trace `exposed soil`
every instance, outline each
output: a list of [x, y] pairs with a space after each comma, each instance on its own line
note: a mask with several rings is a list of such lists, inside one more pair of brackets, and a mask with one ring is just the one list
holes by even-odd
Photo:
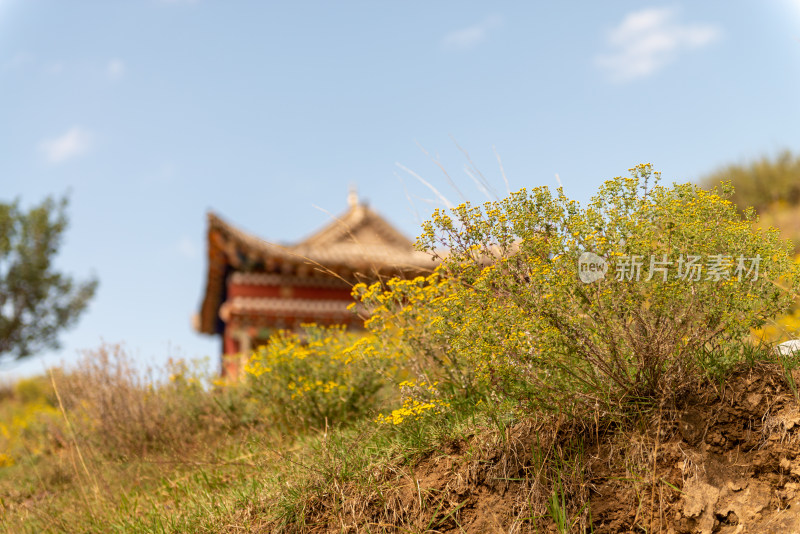
[[[655, 469], [643, 470], [651, 480], [637, 495], [636, 484], [614, 478], [625, 471], [613, 462], [598, 461], [590, 468], [595, 478], [591, 505], [595, 532], [642, 532], [646, 532], [703, 533], [800, 533], [800, 409], [778, 368], [766, 367], [738, 373], [716, 392], [687, 399], [677, 418], [659, 429], [648, 428], [650, 438], [658, 434], [667, 439], [655, 449]], [[653, 452], [646, 456], [652, 462]]]
[[640, 429], [582, 432], [562, 426], [521, 422], [503, 435], [477, 435], [451, 443], [442, 450], [419, 461], [413, 468], [395, 467], [375, 475], [384, 482], [371, 489], [344, 487], [337, 491], [343, 498], [311, 503], [308, 520], [315, 532], [558, 532], [550, 511], [552, 495], [562, 496], [571, 532], [620, 533], [800, 533], [800, 408], [779, 368], [761, 367], [739, 371], [723, 386], [685, 399], [680, 409], [658, 415]]

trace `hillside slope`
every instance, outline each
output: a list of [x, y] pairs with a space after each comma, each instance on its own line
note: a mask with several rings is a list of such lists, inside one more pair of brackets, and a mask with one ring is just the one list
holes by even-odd
[[384, 483], [366, 495], [361, 487], [344, 488], [348, 498], [335, 506], [323, 492], [311, 501], [307, 525], [309, 532], [580, 532], [576, 503], [564, 502], [567, 531], [556, 527], [558, 503], [541, 515], [531, 508], [536, 477], [541, 476], [541, 458], [534, 457], [548, 434], [555, 439], [548, 451], [563, 453], [573, 443], [582, 442], [585, 450], [582, 461], [564, 466], [561, 475], [572, 496], [583, 494], [589, 504], [578, 512], [591, 518], [586, 532], [603, 533], [639, 532], [710, 533], [775, 533], [800, 532], [800, 407], [777, 366], [758, 366], [737, 371], [726, 384], [688, 397], [679, 411], [664, 413], [639, 429], [579, 429], [562, 426], [554, 433], [529, 421], [518, 422], [504, 432], [480, 430], [433, 451], [412, 466], [387, 467], [381, 475]]

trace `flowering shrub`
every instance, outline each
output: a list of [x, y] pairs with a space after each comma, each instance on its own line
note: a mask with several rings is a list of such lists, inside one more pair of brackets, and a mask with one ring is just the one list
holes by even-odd
[[58, 447], [63, 435], [60, 416], [52, 401], [52, 391], [42, 377], [21, 379], [14, 387], [13, 396], [5, 399], [0, 404], [0, 467], [13, 465], [23, 457], [45, 454]]
[[424, 382], [417, 383], [413, 380], [405, 380], [398, 385], [402, 396], [402, 407], [393, 410], [387, 415], [380, 414], [375, 422], [389, 424], [398, 425], [409, 419], [417, 421], [428, 415], [443, 413], [446, 408], [450, 407], [450, 403], [438, 398], [439, 393], [436, 388], [436, 383], [431, 384]]
[[342, 423], [373, 410], [386, 375], [396, 369], [395, 363], [376, 349], [375, 341], [370, 337], [348, 332], [342, 327], [325, 327], [307, 324], [300, 333], [282, 331], [272, 336], [267, 344], [254, 351], [246, 369], [249, 384], [255, 396], [262, 400], [275, 421], [293, 428], [299, 425], [323, 427], [327, 424]]
[[377, 314], [369, 322], [380, 334], [391, 330], [400, 318], [401, 335], [425, 343], [439, 375], [452, 363], [460, 371], [450, 381], [456, 384], [471, 373], [489, 390], [547, 410], [596, 409], [614, 411], [641, 399], [672, 398], [689, 382], [701, 377], [699, 354], [742, 338], [788, 307], [800, 284], [797, 265], [790, 258], [788, 244], [780, 240], [776, 230], [753, 230], [753, 211], [741, 215], [726, 198], [730, 190], [708, 192], [692, 184], [658, 185], [659, 177], [648, 164], [632, 168], [630, 178], [619, 177], [605, 183], [585, 209], [559, 191], [554, 195], [545, 187], [519, 191], [502, 200], [478, 206], [463, 203], [449, 214], [436, 210], [416, 246], [435, 255], [441, 246], [449, 250], [438, 271], [428, 278], [390, 284], [386, 293], [376, 286], [356, 292]]
[[[800, 338], [800, 295], [796, 295], [794, 303], [787, 312], [781, 315], [767, 321], [762, 327], [753, 329], [753, 337], [757, 340], [769, 344], [774, 344], [783, 341]], [[795, 263], [800, 263], [800, 255], [796, 255], [794, 259]], [[792, 241], [796, 248], [798, 242]]]
[[[478, 388], [477, 378], [469, 358], [459, 352], [451, 350], [451, 340], [455, 337], [454, 322], [449, 319], [470, 313], [455, 281], [442, 275], [438, 268], [428, 276], [407, 280], [395, 278], [387, 281], [385, 287], [379, 282], [370, 285], [358, 284], [353, 289], [353, 295], [365, 305], [370, 314], [365, 326], [381, 344], [381, 351], [393, 354], [407, 372], [422, 384], [438, 384], [438, 390], [450, 397], [472, 397]], [[416, 382], [408, 380], [401, 385], [401, 393], [406, 394]], [[419, 390], [426, 396], [431, 392]]]

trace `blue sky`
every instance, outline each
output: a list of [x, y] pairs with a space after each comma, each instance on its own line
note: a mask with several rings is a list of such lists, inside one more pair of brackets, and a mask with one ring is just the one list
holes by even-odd
[[205, 213], [209, 208], [268, 241], [297, 241], [345, 209], [348, 184], [357, 184], [361, 196], [411, 238], [432, 209], [444, 203], [414, 173], [455, 204], [462, 199], [438, 167], [438, 161], [468, 200], [486, 200], [464, 169], [464, 150], [501, 195], [507, 191], [495, 153], [499, 154], [511, 189], [562, 183], [569, 196], [586, 202], [605, 179], [624, 174], [636, 163], [652, 162], [668, 182], [694, 180], [722, 165], [800, 147], [800, 0], [677, 2], [251, 2], [130, 0], [123, 2], [36, 0], [0, 0], [0, 200], [32, 205], [48, 195], [70, 194], [70, 226], [57, 265], [79, 278], [94, 274], [100, 279], [99, 293], [77, 327], [62, 336], [64, 347], [0, 371], [8, 376], [30, 374], [105, 342], [122, 342], [140, 362], [159, 365], [170, 356], [217, 358], [220, 340], [193, 333], [189, 319], [198, 309], [204, 283]]

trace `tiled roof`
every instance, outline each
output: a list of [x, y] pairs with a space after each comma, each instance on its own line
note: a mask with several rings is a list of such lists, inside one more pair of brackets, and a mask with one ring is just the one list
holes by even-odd
[[214, 213], [208, 213], [209, 230], [217, 230], [227, 238], [230, 258], [234, 264], [242, 259], [238, 257], [243, 253], [250, 259], [256, 259], [308, 264], [312, 266], [332, 268], [342, 266], [363, 270], [381, 269], [387, 267], [398, 269], [431, 269], [434, 265], [429, 255], [415, 250], [412, 244], [377, 214], [365, 206], [358, 206], [314, 235], [297, 245], [283, 246], [265, 241], [241, 230], [225, 221]]
[[378, 214], [365, 205], [353, 201], [348, 211], [308, 238], [295, 245], [283, 246], [265, 241], [232, 225], [214, 213], [208, 212], [208, 272], [205, 292], [199, 317], [198, 331], [209, 334], [220, 333], [219, 310], [223, 303], [226, 282], [229, 275], [262, 277], [279, 276], [293, 285], [304, 285], [299, 279], [314, 278], [307, 285], [326, 285], [325, 279], [338, 279], [343, 283], [351, 283], [356, 280], [372, 281], [384, 276], [413, 276], [431, 271], [437, 265], [427, 254], [414, 250], [411, 242]]

